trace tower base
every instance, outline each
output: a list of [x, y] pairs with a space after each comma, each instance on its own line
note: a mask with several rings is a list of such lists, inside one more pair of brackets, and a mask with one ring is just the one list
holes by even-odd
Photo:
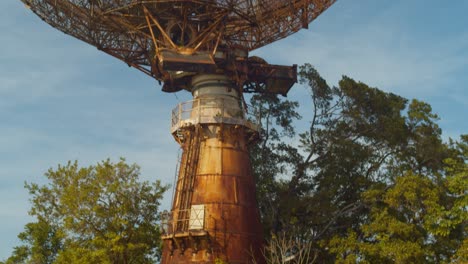
[[262, 231], [255, 193], [255, 184], [252, 173], [248, 145], [258, 134], [256, 126], [247, 121], [243, 104], [238, 91], [226, 77], [218, 75], [200, 75], [192, 80], [194, 100], [187, 104], [192, 107], [178, 107], [173, 116], [173, 134], [183, 149], [181, 164], [176, 186], [172, 210], [163, 221], [164, 243], [162, 263], [218, 263], [222, 260], [226, 263], [263, 263], [261, 249], [263, 240]]

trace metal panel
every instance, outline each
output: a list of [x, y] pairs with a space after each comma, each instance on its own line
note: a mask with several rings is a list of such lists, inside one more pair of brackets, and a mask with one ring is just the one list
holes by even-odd
[[203, 205], [192, 205], [191, 208], [190, 213], [189, 226], [188, 230], [201, 230], [204, 228], [205, 206]]

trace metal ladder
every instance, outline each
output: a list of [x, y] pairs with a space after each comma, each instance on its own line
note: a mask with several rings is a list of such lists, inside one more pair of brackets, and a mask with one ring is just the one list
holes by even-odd
[[198, 164], [200, 150], [201, 126], [197, 125], [193, 131], [189, 132], [188, 140], [185, 143], [184, 150], [186, 153], [185, 157], [182, 162], [180, 169], [183, 173], [178, 177], [182, 176], [181, 188], [179, 188], [178, 192], [179, 198], [180, 196], [177, 217], [177, 224], [176, 228], [177, 232], [184, 232], [188, 231], [189, 226], [190, 210], [193, 195], [193, 191]]

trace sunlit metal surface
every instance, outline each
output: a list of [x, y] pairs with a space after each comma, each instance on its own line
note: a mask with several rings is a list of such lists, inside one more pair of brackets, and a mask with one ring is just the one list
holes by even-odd
[[222, 124], [241, 125], [246, 127], [253, 131], [259, 132], [260, 127], [258, 118], [255, 114], [247, 111], [253, 107], [244, 106], [241, 108], [230, 105], [228, 100], [221, 98], [202, 98], [180, 103], [172, 112], [171, 133], [175, 133], [180, 129], [190, 126], [194, 126], [198, 124]]
[[84, 41], [138, 69], [163, 83], [162, 91], [175, 92], [184, 89], [192, 92], [194, 100], [180, 105], [173, 111], [171, 133], [184, 150], [175, 182], [175, 188], [171, 212], [164, 214], [162, 218], [163, 257], [160, 263], [212, 263], [222, 260], [232, 263], [251, 264], [254, 257], [259, 264], [265, 263], [262, 256], [263, 231], [255, 195], [255, 186], [249, 155], [249, 145], [258, 140], [260, 127], [255, 124], [256, 117], [250, 119], [242, 93], [249, 92], [279, 94], [285, 96], [297, 80], [297, 66], [270, 65], [260, 57], [248, 57], [250, 51], [290, 35], [305, 27], [336, 1], [334, 0], [194, 0], [190, 1], [176, 0], [20, 0], [47, 23], [64, 32]]
[[[230, 61], [226, 62], [228, 56], [242, 58], [248, 53], [240, 54], [236, 50], [248, 52], [288, 36], [307, 26], [337, 0], [194, 0], [190, 1], [172, 0], [27, 0], [21, 0], [45, 22], [62, 31], [86, 42], [161, 81], [167, 82], [178, 78], [179, 83], [167, 84], [165, 91], [171, 92], [186, 88], [186, 82], [170, 70], [174, 65], [187, 72], [214, 71], [220, 68], [229, 70]], [[163, 67], [166, 58], [172, 60], [168, 68]], [[248, 81], [247, 77], [237, 81], [241, 85]], [[233, 65], [236, 70], [242, 69], [243, 65]], [[179, 60], [183, 64], [174, 64], [174, 59]]]

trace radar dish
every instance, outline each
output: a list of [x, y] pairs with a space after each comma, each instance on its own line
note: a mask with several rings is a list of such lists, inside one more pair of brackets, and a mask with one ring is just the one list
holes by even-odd
[[249, 57], [249, 52], [295, 33], [302, 28], [307, 28], [309, 23], [333, 4], [335, 0], [67, 0], [20, 0], [47, 23], [68, 34], [88, 43], [138, 69], [163, 83], [162, 90], [166, 92], [174, 92], [184, 89], [192, 92], [193, 100], [178, 105], [172, 112], [171, 132], [183, 151], [179, 160], [171, 210], [161, 216], [161, 238], [164, 246], [160, 263], [213, 263], [219, 260], [238, 264], [264, 263], [262, 227], [255, 197], [255, 182], [249, 154], [249, 144], [253, 144], [260, 136], [259, 115], [252, 116], [257, 110], [249, 111], [242, 93], [251, 92], [286, 95], [297, 79], [297, 66], [269, 65], [264, 59], [253, 56]]
[[[184, 82], [187, 73], [202, 72], [211, 72], [221, 69], [228, 69], [227, 75], [240, 75], [235, 73], [230, 74], [228, 57], [246, 59], [248, 52], [288, 36], [303, 28], [307, 28], [309, 23], [334, 3], [336, 0], [185, 0], [34, 0], [21, 0], [35, 13], [48, 24], [66, 33], [92, 45], [157, 79], [169, 84], [163, 90], [170, 92], [186, 88]], [[235, 81], [243, 86], [248, 77]], [[239, 69], [238, 65], [233, 65], [232, 69]], [[247, 76], [247, 71], [242, 74]]]

